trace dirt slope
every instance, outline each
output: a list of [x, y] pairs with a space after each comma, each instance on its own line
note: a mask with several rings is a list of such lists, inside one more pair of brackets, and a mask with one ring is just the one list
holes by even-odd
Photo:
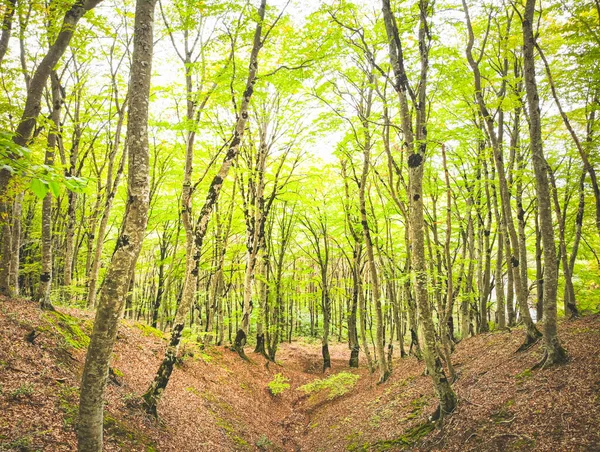
[[[542, 355], [538, 345], [523, 354], [514, 353], [523, 335], [520, 330], [483, 335], [459, 343], [453, 358], [460, 377], [454, 385], [460, 399], [459, 406], [440, 431], [427, 422], [427, 416], [435, 409], [435, 401], [429, 377], [423, 375], [423, 365], [413, 358], [395, 360], [392, 378], [381, 386], [365, 367], [352, 371], [347, 368], [348, 349], [344, 343], [332, 346], [332, 371], [325, 376], [320, 373], [320, 346], [299, 341], [283, 345], [276, 364], [266, 365], [264, 358], [249, 352], [252, 363], [247, 363], [223, 346], [202, 351], [191, 345], [186, 345], [182, 364], [175, 369], [169, 386], [159, 406], [160, 422], [147, 418], [139, 408], [139, 397], [151, 381], [167, 344], [161, 333], [141, 324], [122, 322], [112, 365], [114, 372], [108, 387], [105, 426], [107, 451], [202, 451], [259, 450], [320, 451], [353, 450], [538, 450], [542, 451], [600, 450], [600, 316], [590, 316], [561, 324], [560, 334], [571, 357], [570, 363], [557, 369], [529, 371]], [[73, 451], [76, 444], [75, 429], [79, 380], [92, 319], [89, 312], [63, 308], [57, 313], [42, 313], [28, 301], [0, 299], [0, 450]], [[266, 385], [280, 372], [291, 386], [275, 397], [271, 395]], [[296, 388], [328, 376], [325, 389], [308, 394]], [[31, 343], [26, 336], [35, 328], [38, 335]]]

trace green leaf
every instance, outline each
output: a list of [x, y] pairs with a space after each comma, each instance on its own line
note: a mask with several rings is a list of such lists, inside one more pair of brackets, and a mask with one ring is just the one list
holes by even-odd
[[48, 186], [43, 182], [39, 179], [32, 179], [30, 187], [31, 191], [40, 199], [44, 198], [48, 191]]
[[57, 181], [53, 180], [50, 180], [48, 183], [50, 189], [55, 197], [58, 197], [60, 194], [60, 187]]

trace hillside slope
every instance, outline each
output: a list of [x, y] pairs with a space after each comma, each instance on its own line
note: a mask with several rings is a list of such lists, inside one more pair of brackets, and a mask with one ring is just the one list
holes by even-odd
[[[381, 386], [366, 368], [350, 370], [347, 366], [348, 349], [344, 343], [332, 346], [332, 371], [324, 377], [320, 372], [320, 346], [299, 341], [282, 345], [277, 364], [267, 365], [263, 357], [249, 352], [252, 363], [246, 363], [226, 347], [215, 347], [202, 351], [190, 344], [184, 347], [182, 359], [159, 406], [160, 421], [149, 419], [139, 407], [139, 395], [148, 387], [167, 344], [163, 334], [145, 325], [124, 321], [118, 336], [106, 398], [105, 450], [155, 451], [286, 450], [319, 451], [352, 450], [541, 450], [600, 450], [600, 315], [560, 324], [560, 335], [572, 358], [567, 365], [550, 370], [529, 370], [542, 356], [538, 345], [524, 353], [514, 354], [523, 336], [520, 330], [486, 334], [461, 342], [452, 357], [460, 377], [454, 386], [460, 399], [459, 407], [445, 422], [441, 431], [426, 421], [436, 404], [429, 377], [423, 375], [423, 365], [412, 358], [395, 360], [393, 376]], [[70, 451], [76, 448], [75, 428], [79, 381], [92, 318], [90, 312], [61, 308], [59, 313], [43, 313], [28, 301], [0, 299], [0, 450], [23, 450]], [[291, 387], [273, 397], [267, 386], [280, 373]], [[37, 336], [31, 341], [30, 333], [35, 329]], [[312, 382], [304, 391], [297, 388]]]

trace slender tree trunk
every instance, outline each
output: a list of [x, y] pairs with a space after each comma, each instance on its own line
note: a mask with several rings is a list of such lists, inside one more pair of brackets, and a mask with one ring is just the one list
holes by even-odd
[[367, 253], [367, 260], [369, 267], [369, 273], [371, 281], [371, 286], [376, 316], [376, 344], [375, 349], [377, 362], [379, 370], [379, 383], [385, 382], [389, 377], [390, 373], [386, 362], [386, 358], [384, 346], [384, 334], [383, 330], [384, 326], [381, 291], [374, 253], [370, 229], [367, 218], [365, 195], [366, 189], [367, 179], [370, 167], [371, 140], [368, 120], [370, 113], [372, 94], [372, 90], [370, 90], [365, 101], [365, 111], [361, 112], [365, 141], [363, 144], [363, 165], [359, 188], [359, 205], [364, 242]]
[[412, 122], [407, 100], [408, 82], [404, 65], [400, 37], [395, 18], [392, 12], [389, 0], [382, 0], [384, 21], [388, 39], [390, 62], [396, 78], [396, 90], [399, 95], [401, 122], [408, 153], [409, 179], [409, 220], [408, 225], [412, 247], [411, 256], [413, 283], [418, 311], [422, 350], [429, 374], [431, 375], [440, 404], [438, 415], [442, 416], [453, 411], [456, 405], [456, 397], [446, 377], [437, 350], [437, 344], [434, 325], [428, 299], [427, 274], [425, 258], [424, 239], [423, 188], [423, 166], [426, 150], [426, 86], [429, 63], [428, 59], [430, 42], [428, 18], [431, 7], [427, 0], [420, 0], [419, 5], [420, 14], [419, 37], [420, 62], [421, 66], [418, 95], [418, 100], [415, 104], [416, 122], [416, 136], [413, 135]]
[[526, 0], [525, 9], [522, 25], [523, 31], [523, 51], [525, 84], [529, 109], [530, 122], [529, 126], [530, 134], [530, 144], [535, 177], [544, 255], [544, 340], [546, 352], [544, 366], [550, 366], [567, 361], [566, 352], [560, 344], [557, 332], [557, 296], [558, 274], [550, 193], [546, 163], [543, 151], [539, 97], [535, 75], [535, 62], [534, 57], [535, 39], [533, 29], [534, 16], [536, 0]]
[[13, 220], [12, 229], [12, 239], [11, 243], [12, 249], [9, 270], [10, 268], [9, 277], [10, 286], [13, 288], [15, 296], [19, 295], [20, 290], [19, 285], [19, 270], [20, 266], [21, 244], [22, 216], [22, 206], [24, 198], [24, 193], [22, 190], [15, 198], [12, 213]]
[[470, 317], [471, 307], [474, 297], [474, 289], [473, 278], [475, 267], [475, 251], [474, 228], [472, 214], [472, 208], [473, 200], [470, 196], [467, 202], [467, 238], [468, 256], [469, 262], [467, 271], [466, 290], [461, 306], [461, 338], [465, 339], [469, 336], [471, 322]]
[[565, 281], [565, 294], [568, 294], [564, 298], [564, 313], [571, 318], [577, 318], [579, 315], [576, 303], [575, 293], [572, 279], [571, 268], [569, 264], [569, 258], [567, 252], [565, 236], [565, 232], [566, 210], [562, 213], [558, 197], [557, 187], [553, 171], [548, 165], [547, 169], [549, 178], [552, 188], [552, 195], [555, 213], [559, 226], [559, 242], [560, 258], [563, 268], [563, 273]]
[[544, 268], [542, 264], [543, 255], [542, 254], [541, 231], [539, 219], [539, 209], [536, 207], [535, 216], [535, 231], [536, 239], [535, 243], [536, 265], [536, 288], [537, 292], [536, 299], [536, 316], [537, 322], [542, 321], [543, 317], [544, 293]]
[[[569, 261], [569, 268], [572, 276], [574, 271], [579, 245], [581, 239], [583, 218], [585, 207], [585, 196], [584, 183], [586, 175], [586, 170], [584, 169], [581, 175], [579, 185], [579, 196], [578, 209], [576, 217], [576, 227], [574, 240]], [[565, 286], [564, 293], [565, 306], [572, 303], [575, 304], [575, 300], [570, 300], [570, 290]]]
[[0, 66], [8, 49], [9, 42], [11, 34], [14, 14], [16, 8], [17, 0], [6, 0], [6, 2], [2, 24], [2, 31], [0, 37]]
[[[54, 310], [50, 298], [50, 293], [52, 282], [53, 259], [52, 252], [52, 231], [53, 227], [52, 220], [52, 194], [50, 189], [43, 199], [42, 210], [42, 236], [41, 259], [42, 271], [40, 275], [40, 283], [38, 289], [37, 300], [42, 310]], [[52, 103], [51, 122], [44, 164], [53, 168], [55, 153], [59, 137], [60, 121], [60, 112], [63, 100], [62, 99], [60, 82], [57, 72], [53, 70], [51, 74], [51, 87]]]
[[353, 249], [353, 257], [351, 265], [352, 279], [352, 296], [350, 301], [349, 314], [347, 321], [348, 327], [348, 339], [349, 347], [351, 351], [349, 363], [350, 367], [358, 368], [359, 364], [359, 360], [360, 346], [358, 336], [357, 321], [357, 317], [359, 294], [360, 287], [358, 279], [360, 277], [359, 273], [360, 257], [360, 243], [356, 242], [355, 241]]
[[116, 338], [120, 317], [136, 262], [140, 252], [148, 219], [149, 203], [149, 156], [148, 133], [148, 113], [152, 67], [153, 35], [155, 0], [138, 0], [136, 4], [134, 42], [130, 79], [129, 118], [127, 136], [127, 144], [129, 151], [128, 201], [122, 227], [100, 296], [83, 372], [79, 410], [78, 435], [78, 451], [83, 452], [101, 452], [103, 443], [103, 415], [104, 393], [107, 381], [109, 362]]

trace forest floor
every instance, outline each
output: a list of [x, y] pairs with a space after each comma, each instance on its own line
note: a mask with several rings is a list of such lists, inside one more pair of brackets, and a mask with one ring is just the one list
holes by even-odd
[[[455, 413], [447, 417], [440, 429], [427, 421], [436, 404], [430, 377], [423, 376], [424, 365], [413, 358], [395, 359], [393, 374], [387, 382], [378, 386], [376, 375], [371, 375], [362, 361], [359, 369], [348, 368], [349, 349], [345, 343], [331, 346], [332, 369], [323, 376], [319, 342], [298, 341], [281, 345], [276, 365], [251, 352], [249, 364], [225, 347], [212, 347], [204, 351], [189, 343], [184, 347], [183, 356], [159, 405], [159, 421], [148, 418], [140, 408], [139, 398], [151, 381], [166, 348], [167, 336], [142, 324], [125, 321], [119, 331], [106, 398], [105, 425], [105, 451], [218, 451], [273, 450], [295, 451], [392, 450], [497, 451], [514, 450], [565, 451], [600, 451], [600, 315], [593, 315], [560, 324], [560, 336], [571, 357], [568, 364], [547, 370], [530, 370], [542, 357], [540, 344], [523, 353], [515, 353], [524, 335], [520, 329], [480, 335], [459, 343], [452, 358], [459, 376], [454, 386], [460, 401]], [[78, 388], [92, 320], [91, 312], [61, 307], [57, 313], [42, 312], [29, 301], [0, 298], [0, 451], [76, 451], [75, 425], [77, 416]], [[273, 397], [267, 387], [278, 373], [289, 379], [290, 388]], [[297, 388], [319, 379], [327, 379], [307, 392]], [[26, 338], [35, 329], [38, 335], [31, 341]]]

